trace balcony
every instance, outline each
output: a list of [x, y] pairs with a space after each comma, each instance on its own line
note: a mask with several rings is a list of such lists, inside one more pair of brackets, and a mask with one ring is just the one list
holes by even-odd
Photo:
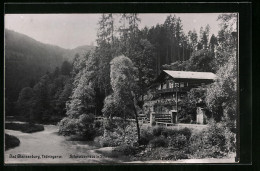
[[177, 92], [186, 92], [190, 90], [192, 88], [190, 87], [183, 87], [179, 88], [175, 87], [174, 88], [170, 88], [158, 90], [155, 91], [157, 95], [158, 94], [166, 93]]

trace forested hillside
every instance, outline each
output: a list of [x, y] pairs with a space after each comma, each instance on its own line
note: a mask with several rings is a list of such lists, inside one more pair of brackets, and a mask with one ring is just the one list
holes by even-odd
[[71, 50], [52, 45], [42, 43], [31, 38], [23, 34], [18, 33], [7, 29], [5, 29], [5, 84], [6, 109], [7, 115], [13, 107], [13, 102], [17, 100], [19, 93], [23, 87], [34, 87], [35, 83], [39, 81], [39, 78], [47, 72], [53, 71], [57, 66], [61, 66], [62, 62], [66, 60], [72, 61], [76, 53], [83, 53], [95, 48], [94, 47], [88, 46], [84, 46], [77, 48]]

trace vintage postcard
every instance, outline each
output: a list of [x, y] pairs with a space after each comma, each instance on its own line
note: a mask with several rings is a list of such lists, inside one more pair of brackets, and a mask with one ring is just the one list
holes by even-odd
[[239, 13], [80, 13], [32, 14], [5, 14], [4, 20], [5, 28], [4, 32], [5, 48], [5, 149], [4, 160], [5, 164], [60, 164], [79, 163], [83, 164], [100, 163], [232, 163], [238, 162], [238, 126], [237, 122], [238, 116], [238, 39]]

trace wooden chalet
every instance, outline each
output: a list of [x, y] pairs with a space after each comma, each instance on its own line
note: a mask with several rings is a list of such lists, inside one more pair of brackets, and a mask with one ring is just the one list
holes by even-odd
[[[163, 70], [161, 73], [150, 87], [150, 91], [151, 97], [145, 100], [144, 109], [145, 113], [149, 114], [150, 124], [154, 120], [159, 123], [178, 123], [178, 112], [181, 108], [177, 104], [186, 97], [187, 93], [190, 89], [195, 88], [212, 83], [218, 78], [214, 73], [208, 72], [197, 72], [181, 71]], [[205, 119], [205, 113], [202, 107], [197, 107], [197, 118], [196, 123], [203, 124]]]

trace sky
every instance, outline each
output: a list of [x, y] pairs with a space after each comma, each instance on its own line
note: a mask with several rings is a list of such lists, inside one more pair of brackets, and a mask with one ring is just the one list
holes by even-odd
[[[45, 43], [59, 46], [64, 48], [71, 49], [78, 47], [78, 46], [96, 44], [96, 38], [98, 25], [97, 24], [101, 14], [5, 14], [5, 28], [21, 33], [25, 34], [41, 42]], [[199, 34], [200, 27], [205, 27], [208, 23], [210, 27], [210, 35], [213, 34], [217, 35], [219, 28], [219, 21], [217, 21], [218, 13], [176, 13], [175, 15], [181, 18], [183, 26], [183, 31], [187, 34], [189, 30], [195, 29]], [[169, 13], [160, 13], [162, 14], [154, 13], [148, 14], [138, 14], [142, 22], [138, 24], [140, 29], [146, 26], [149, 27], [155, 26], [157, 24], [162, 24], [165, 20]]]

